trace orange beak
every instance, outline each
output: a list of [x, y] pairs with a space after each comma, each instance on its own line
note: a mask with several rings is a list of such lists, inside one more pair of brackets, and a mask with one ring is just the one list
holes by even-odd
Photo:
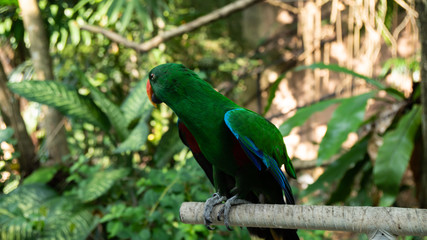
[[156, 107], [157, 107], [157, 104], [154, 103], [152, 99], [152, 97], [154, 94], [154, 92], [153, 91], [149, 80], [147, 80], [147, 83], [146, 88], [148, 97], [151, 103]]

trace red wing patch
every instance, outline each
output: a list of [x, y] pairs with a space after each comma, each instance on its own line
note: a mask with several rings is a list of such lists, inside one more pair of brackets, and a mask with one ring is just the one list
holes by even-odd
[[238, 140], [234, 136], [230, 134], [230, 138], [231, 136], [233, 140], [233, 155], [236, 162], [239, 167], [241, 167], [249, 163], [253, 163], [251, 161], [243, 149]]
[[193, 153], [195, 155], [201, 153], [200, 147], [199, 146], [196, 140], [189, 130], [188, 129], [182, 122], [178, 122], [178, 126], [181, 138], [183, 140], [184, 144], [188, 146]]
[[[201, 154], [201, 151], [199, 146], [196, 140], [192, 134], [188, 129], [182, 122], [178, 122], [178, 126], [181, 138], [183, 141], [185, 145], [187, 145], [195, 156]], [[251, 161], [245, 152], [237, 139], [231, 134], [230, 133], [230, 137], [234, 140], [232, 140], [232, 146], [233, 156], [238, 166], [242, 167], [243, 166], [249, 163], [253, 163]]]
[[206, 158], [201, 151], [199, 146], [196, 140], [192, 134], [189, 130], [182, 122], [178, 121], [179, 136], [185, 145], [190, 148], [191, 152], [192, 152], [194, 157], [209, 179], [212, 184], [213, 185], [214, 185], [213, 172], [213, 168], [211, 164]]

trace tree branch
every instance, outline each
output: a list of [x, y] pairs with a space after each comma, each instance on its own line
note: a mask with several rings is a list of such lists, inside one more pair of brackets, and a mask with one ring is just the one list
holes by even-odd
[[[416, 209], [389, 207], [372, 207], [322, 206], [288, 205], [258, 204], [243, 204], [233, 207], [230, 213], [230, 225], [235, 226], [273, 228], [304, 229], [311, 229], [341, 231], [349, 231], [363, 233], [374, 233], [380, 231], [387, 232], [396, 235], [403, 235], [422, 236], [427, 235], [427, 209]], [[180, 212], [180, 217], [182, 222], [190, 224], [203, 224], [204, 203], [194, 202], [185, 202], [181, 205]], [[216, 216], [223, 205], [218, 205], [213, 209], [212, 216]], [[218, 221], [216, 217], [213, 217], [213, 224], [220, 225], [224, 222]]]
[[224, 18], [230, 15], [235, 12], [242, 10], [251, 6], [256, 3], [263, 1], [261, 0], [239, 0], [229, 4], [219, 9], [215, 10], [208, 14], [200, 17], [192, 21], [182, 25], [174, 29], [160, 33], [156, 36], [145, 42], [139, 44], [128, 40], [124, 37], [112, 31], [99, 27], [91, 25], [83, 25], [79, 27], [83, 30], [86, 30], [91, 32], [103, 34], [106, 37], [115, 42], [122, 44], [126, 47], [131, 48], [140, 52], [146, 52], [158, 46], [162, 43], [172, 38], [194, 30], [210, 23], [217, 20]]
[[124, 37], [119, 34], [104, 28], [92, 25], [85, 24], [85, 25], [80, 26], [80, 30], [85, 30], [94, 33], [98, 33], [103, 35], [108, 38], [112, 41], [123, 45], [126, 47], [134, 49], [138, 51], [144, 51], [141, 49], [139, 49], [139, 44], [128, 40]]
[[294, 169], [298, 171], [298, 170], [302, 170], [311, 169], [318, 167], [324, 167], [328, 166], [336, 160], [336, 158], [332, 158], [326, 161], [323, 161], [321, 165], [318, 165], [317, 159], [313, 160], [305, 160], [293, 159], [292, 162]]

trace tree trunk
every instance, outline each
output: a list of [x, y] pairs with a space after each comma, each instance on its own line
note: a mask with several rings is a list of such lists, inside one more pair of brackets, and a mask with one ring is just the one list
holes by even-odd
[[7, 77], [3, 68], [3, 67], [0, 61], [0, 101], [2, 104], [0, 105], [3, 118], [7, 125], [12, 127], [14, 130], [14, 136], [17, 141], [15, 148], [20, 154], [18, 160], [20, 167], [20, 171], [22, 178], [28, 175], [39, 166], [39, 162], [36, 158], [35, 150], [34, 145], [31, 139], [26, 130], [26, 127], [22, 117], [20, 114], [20, 109], [18, 99], [14, 97], [14, 96], [7, 87]]
[[418, 19], [419, 35], [421, 46], [420, 79], [421, 77], [421, 100], [423, 108], [422, 121], [422, 130], [424, 149], [423, 157], [421, 167], [422, 165], [421, 176], [421, 184], [420, 191], [418, 194], [421, 208], [427, 208], [427, 144], [427, 0], [416, 0], [416, 9], [419, 15]]
[[[49, 54], [49, 39], [45, 30], [38, 5], [36, 0], [19, 0], [19, 4], [21, 9], [24, 26], [28, 34], [30, 41], [30, 51], [36, 74], [38, 80], [54, 80], [51, 56]], [[63, 124], [63, 116], [53, 108], [45, 108], [44, 111], [45, 116], [43, 124], [46, 131], [46, 144], [50, 159], [55, 163], [60, 163], [62, 157], [68, 155], [69, 152], [66, 140], [66, 133]]]

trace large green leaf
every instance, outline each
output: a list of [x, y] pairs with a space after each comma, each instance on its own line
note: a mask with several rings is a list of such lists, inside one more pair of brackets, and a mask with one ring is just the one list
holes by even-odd
[[77, 21], [73, 20], [69, 20], [71, 21], [68, 21], [68, 25], [70, 34], [71, 43], [74, 45], [78, 45], [80, 41], [80, 30]]
[[278, 76], [278, 77], [272, 85], [270, 89], [270, 93], [267, 102], [267, 104], [264, 109], [264, 114], [266, 114], [270, 108], [272, 104], [274, 98], [277, 90], [281, 82], [285, 77], [287, 72], [285, 72]]
[[[334, 64], [327, 64], [321, 62], [315, 63], [310, 65], [300, 66], [291, 69], [291, 71], [300, 71], [308, 69], [325, 69], [336, 72], [348, 74], [356, 78], [360, 78], [366, 81], [367, 83], [372, 85], [381, 90], [384, 90], [392, 96], [400, 100], [405, 98], [403, 93], [395, 89], [390, 87], [386, 87], [381, 83], [375, 79], [355, 72], [347, 68]], [[269, 97], [267, 101], [267, 104], [264, 110], [264, 115], [268, 111], [271, 106], [273, 100], [275, 96], [275, 92], [276, 92], [280, 83], [285, 77], [287, 72], [280, 75], [271, 87]], [[286, 128], [285, 133], [288, 131]], [[282, 135], [288, 135], [284, 134]]]
[[96, 173], [88, 179], [82, 182], [78, 190], [78, 194], [79, 198], [84, 202], [88, 202], [93, 200], [99, 197], [104, 194], [113, 186], [115, 182], [124, 177], [128, 175], [128, 170], [123, 168], [118, 169], [101, 171]]
[[373, 204], [372, 194], [373, 180], [373, 163], [367, 154], [365, 157], [366, 162], [363, 166], [363, 168], [357, 176], [356, 179], [358, 182], [357, 186], [355, 184], [352, 192], [356, 194], [351, 194], [348, 199], [346, 199], [345, 205], [354, 206], [372, 206]]
[[163, 167], [174, 155], [182, 150], [185, 146], [180, 139], [179, 134], [178, 128], [176, 124], [170, 126], [169, 130], [163, 135], [157, 147], [156, 151], [153, 156], [153, 160], [158, 168]]
[[77, 90], [66, 85], [55, 81], [22, 81], [24, 82], [8, 83], [8, 87], [14, 92], [26, 98], [31, 101], [33, 101], [53, 107], [68, 116], [86, 121], [98, 126], [105, 130], [109, 129], [109, 122], [107, 121], [105, 116], [90, 98], [78, 94]]
[[327, 126], [327, 131], [320, 144], [318, 152], [318, 157], [317, 161], [319, 165], [325, 160], [329, 159], [341, 149], [341, 145], [347, 138], [349, 133], [357, 130], [362, 123], [364, 119], [365, 111], [367, 100], [373, 97], [376, 93], [376, 91], [371, 92], [345, 99], [340, 105], [334, 112]]
[[369, 138], [365, 137], [356, 143], [349, 151], [342, 155], [336, 160], [326, 168], [325, 172], [312, 184], [308, 186], [308, 188], [304, 191], [304, 195], [309, 194], [318, 189], [329, 189], [334, 181], [341, 179], [347, 170], [363, 159], [367, 151], [368, 142]]
[[139, 150], [146, 143], [147, 137], [149, 133], [149, 129], [147, 125], [147, 119], [150, 115], [153, 108], [146, 94], [146, 81], [141, 81], [133, 88], [131, 92], [122, 105], [121, 108], [126, 119], [128, 125], [134, 121], [135, 119], [139, 118], [139, 121], [137, 125], [131, 132], [124, 142], [121, 143], [119, 147], [115, 149], [115, 153], [120, 153], [128, 151], [135, 151]]
[[[9, 194], [0, 196], [0, 209], [11, 211], [13, 216], [20, 211], [25, 212], [31, 209], [36, 207], [41, 204], [48, 199], [57, 196], [56, 192], [50, 188], [44, 185], [40, 184], [31, 184], [25, 185], [20, 186]], [[22, 205], [19, 205], [20, 202], [26, 203]]]
[[133, 13], [135, 9], [135, 5], [138, 4], [139, 4], [139, 2], [134, 0], [129, 0], [131, 1], [126, 1], [125, 8], [124, 12], [123, 10], [123, 14], [120, 18], [120, 28], [119, 26], [120, 31], [118, 32], [123, 33], [126, 29], [126, 28], [130, 22], [133, 15], [134, 15]]
[[105, 94], [91, 84], [89, 82], [84, 74], [80, 72], [80, 79], [85, 86], [90, 90], [90, 94], [92, 97], [95, 103], [105, 114], [107, 116], [118, 135], [121, 140], [125, 139], [129, 134], [127, 127], [128, 127], [128, 124], [121, 109], [106, 97]]
[[4, 215], [0, 217], [0, 239], [8, 240], [21, 239], [37, 239], [39, 233], [33, 230], [33, 224], [26, 220], [24, 216], [12, 216], [7, 219], [5, 214], [5, 209], [0, 209], [0, 215]]
[[38, 216], [40, 215], [40, 206], [46, 201], [57, 196], [56, 192], [44, 185], [38, 184], [33, 184], [29, 185], [20, 186], [9, 194], [0, 196], [0, 239], [37, 239], [40, 234], [41, 233], [36, 231], [38, 225], [36, 221]]
[[[135, 11], [136, 19], [141, 23], [139, 24], [143, 26], [145, 32], [152, 32], [154, 28], [152, 18], [150, 15], [149, 8], [138, 2], [139, 3], [135, 4]], [[160, 14], [156, 14], [158, 18], [159, 17], [163, 15]], [[161, 3], [161, 1], [154, 1], [157, 3]], [[139, 0], [135, 0], [133, 1], [137, 1]]]
[[122, 153], [128, 151], [136, 151], [140, 150], [142, 146], [146, 143], [147, 137], [149, 134], [149, 129], [147, 125], [147, 118], [145, 117], [141, 117], [139, 122], [137, 126], [132, 130], [130, 134], [125, 141], [121, 143], [119, 147], [114, 150], [115, 153]]
[[[103, 1], [99, 4], [98, 8], [92, 15], [90, 19], [90, 22], [102, 20], [101, 19], [106, 16], [107, 12], [114, 1], [115, 0], [106, 0], [108, 1]], [[107, 20], [108, 22], [108, 19]]]
[[383, 144], [379, 149], [377, 158], [374, 167], [374, 182], [383, 191], [385, 196], [381, 204], [385, 205], [389, 205], [393, 203], [395, 198], [398, 193], [401, 180], [404, 173], [407, 168], [414, 146], [414, 138], [420, 126], [422, 108], [418, 105], [414, 105], [414, 107], [399, 120], [395, 129], [387, 132], [384, 136]]
[[380, 90], [384, 90], [393, 97], [399, 100], [401, 100], [405, 98], [404, 94], [396, 89], [391, 87], [387, 87], [382, 84], [382, 83], [375, 79], [355, 72], [347, 68], [334, 64], [326, 64], [322, 62], [318, 62], [320, 63], [315, 63], [310, 65], [304, 66], [299, 66], [294, 69], [294, 71], [299, 71], [307, 69], [325, 69], [336, 72], [348, 74], [356, 78], [359, 78], [364, 80], [369, 84], [370, 84]]
[[0, 129], [0, 142], [9, 142], [12, 138], [14, 133], [14, 129], [9, 127], [8, 127], [4, 129]]
[[113, 0], [111, 5], [108, 10], [106, 16], [107, 14], [107, 18], [109, 22], [109, 23], [113, 23], [117, 22], [118, 19], [121, 14], [120, 14], [122, 9], [122, 5], [123, 5], [125, 1], [123, 0]]
[[360, 161], [356, 163], [353, 167], [347, 170], [341, 180], [340, 180], [338, 185], [334, 192], [331, 195], [329, 199], [325, 204], [330, 205], [339, 202], [344, 202], [350, 195], [353, 189], [354, 181], [355, 183], [356, 177], [363, 169], [364, 165], [370, 160], [367, 158], [363, 158], [363, 161]]
[[71, 196], [67, 197], [65, 196], [61, 196], [49, 200], [42, 205], [41, 209], [46, 209], [46, 218], [43, 229], [42, 236], [38, 239], [66, 239], [75, 240], [86, 239], [98, 223], [98, 219], [94, 217], [89, 209], [79, 204], [78, 198]]
[[287, 136], [291, 131], [294, 127], [300, 126], [305, 123], [310, 116], [315, 113], [323, 110], [333, 104], [342, 102], [342, 101], [346, 99], [331, 99], [327, 100], [321, 101], [312, 105], [304, 107], [300, 109], [298, 109], [294, 116], [293, 116], [285, 121], [279, 128], [280, 131], [283, 136]]
[[31, 175], [25, 178], [23, 182], [23, 184], [43, 183], [43, 184], [47, 183], [52, 179], [59, 169], [59, 167], [57, 166], [52, 166], [48, 167], [44, 167], [40, 168], [35, 171], [31, 173]]
[[14, 5], [18, 7], [19, 5], [18, 1], [16, 0], [2, 0], [1, 2], [0, 0], [0, 5], [4, 5], [5, 6], [10, 5]]
[[322, 62], [318, 62], [320, 63], [315, 63], [310, 65], [304, 66], [299, 66], [295, 68], [295, 71], [299, 71], [307, 69], [327, 69], [335, 72], [339, 72], [351, 75], [351, 76], [363, 79], [364, 80], [368, 83], [378, 88], [379, 89], [384, 89], [385, 87], [383, 84], [374, 79], [355, 72], [347, 68], [334, 64], [326, 64]]
[[148, 78], [143, 78], [146, 80], [140, 82], [133, 88], [128, 96], [120, 107], [123, 112], [125, 119], [129, 123], [138, 118], [145, 113], [151, 111], [152, 107], [146, 93], [146, 85]]

